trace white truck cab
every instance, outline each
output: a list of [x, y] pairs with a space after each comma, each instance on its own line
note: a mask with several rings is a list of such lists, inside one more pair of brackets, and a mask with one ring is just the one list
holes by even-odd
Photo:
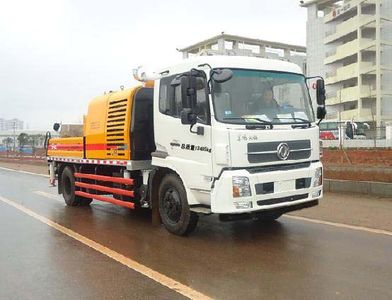
[[[152, 153], [152, 166], [165, 171], [159, 190], [159, 209], [162, 220], [168, 230], [177, 234], [186, 234], [195, 228], [198, 213], [219, 213], [222, 220], [246, 218], [275, 219], [286, 212], [316, 205], [322, 196], [322, 165], [320, 161], [319, 132], [305, 77], [297, 65], [285, 61], [237, 56], [200, 56], [160, 71], [161, 77], [154, 82], [154, 135], [156, 151]], [[317, 80], [318, 104], [317, 113], [319, 120], [325, 116], [324, 100], [325, 94], [323, 79]]]

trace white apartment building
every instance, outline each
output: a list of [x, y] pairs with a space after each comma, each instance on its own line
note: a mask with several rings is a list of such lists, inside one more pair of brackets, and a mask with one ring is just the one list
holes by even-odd
[[287, 44], [279, 42], [269, 41], [222, 33], [221, 34], [196, 43], [179, 50], [183, 53], [183, 58], [187, 58], [191, 56], [200, 55], [223, 55], [246, 56], [250, 56], [274, 59], [278, 59], [292, 62], [300, 66], [305, 73], [306, 71], [306, 47], [298, 45]]
[[307, 76], [323, 75], [326, 81], [327, 97], [326, 101], [329, 119], [362, 121], [372, 123], [378, 127], [384, 125], [386, 121], [392, 121], [392, 0], [346, 0], [342, 1], [330, 0], [310, 0], [301, 1], [300, 5], [307, 8], [308, 12], [307, 23]]
[[23, 130], [24, 126], [23, 125], [23, 121], [22, 121], [18, 119], [6, 119], [0, 118], [0, 131], [4, 131], [19, 130]]

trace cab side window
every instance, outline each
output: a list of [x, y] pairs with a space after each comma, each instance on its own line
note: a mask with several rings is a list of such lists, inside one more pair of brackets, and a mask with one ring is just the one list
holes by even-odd
[[206, 88], [207, 83], [205, 79], [206, 78], [200, 78], [204, 83], [204, 88], [197, 90], [197, 115], [200, 122], [204, 124], [209, 124], [209, 113], [208, 96], [206, 92]]
[[[181, 93], [181, 87], [179, 86], [174, 87], [170, 85], [176, 75], [165, 77], [160, 80], [159, 103], [159, 109], [161, 113], [177, 118], [181, 118], [181, 112], [183, 108], [182, 104]], [[198, 117], [199, 122], [206, 124], [208, 124], [209, 118], [209, 114], [208, 99], [205, 88], [197, 90], [197, 109], [196, 113]], [[204, 77], [201, 79], [205, 81]]]
[[179, 86], [174, 87], [176, 88], [172, 87], [171, 88], [174, 93], [175, 94], [171, 97], [174, 97], [174, 105], [173, 114], [172, 116], [179, 118], [181, 118], [181, 112], [183, 108], [181, 96], [181, 87]]
[[161, 113], [168, 115], [172, 115], [173, 113], [174, 105], [173, 100], [170, 94], [174, 95], [174, 93], [169, 93], [172, 92], [173, 88], [170, 84], [173, 79], [176, 76], [168, 76], [170, 77], [165, 77], [160, 80], [159, 101], [159, 109]]

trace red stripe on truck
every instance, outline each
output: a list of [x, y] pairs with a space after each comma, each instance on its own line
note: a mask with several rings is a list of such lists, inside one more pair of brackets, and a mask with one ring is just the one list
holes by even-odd
[[[49, 150], [54, 150], [73, 151], [83, 151], [83, 145], [81, 144], [50, 144], [49, 146]], [[91, 151], [114, 149], [114, 150], [118, 150], [120, 146], [115, 145], [99, 144], [86, 144], [86, 150], [93, 150]]]
[[59, 150], [76, 151], [82, 151], [83, 149], [83, 145], [81, 144], [50, 144], [49, 146], [49, 150]]

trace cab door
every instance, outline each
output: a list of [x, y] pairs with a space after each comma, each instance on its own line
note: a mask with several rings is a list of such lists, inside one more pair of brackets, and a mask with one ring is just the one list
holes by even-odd
[[193, 126], [182, 124], [181, 119], [181, 112], [183, 109], [180, 86], [175, 87], [170, 84], [176, 75], [162, 78], [155, 88], [154, 96], [158, 98], [154, 102], [154, 128], [155, 135], [156, 151], [153, 155], [153, 164], [167, 167], [172, 169], [177, 172], [183, 182], [185, 187], [195, 191], [211, 191], [212, 169], [210, 111], [208, 103], [208, 95], [206, 91], [206, 81], [203, 87], [197, 89], [197, 105], [196, 103], [197, 123]]

